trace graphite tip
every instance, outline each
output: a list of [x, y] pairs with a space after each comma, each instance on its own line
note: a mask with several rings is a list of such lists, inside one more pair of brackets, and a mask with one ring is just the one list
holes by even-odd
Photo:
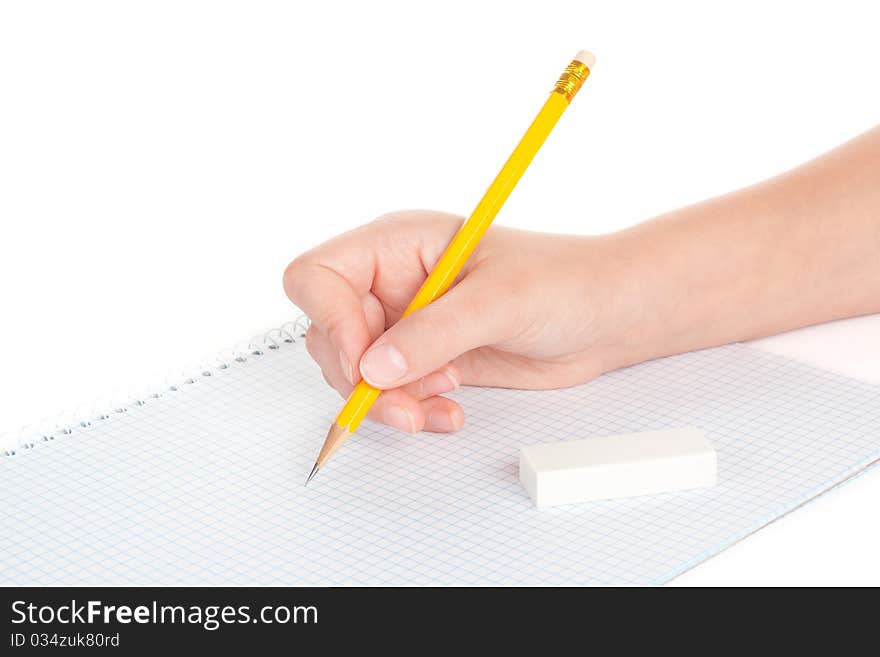
[[307, 486], [311, 480], [312, 480], [319, 470], [319, 466], [317, 462], [316, 462], [304, 485], [305, 486]]

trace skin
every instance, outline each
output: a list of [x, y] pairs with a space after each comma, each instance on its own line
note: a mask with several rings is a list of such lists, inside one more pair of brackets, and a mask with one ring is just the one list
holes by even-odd
[[297, 257], [285, 270], [284, 285], [289, 298], [313, 320], [305, 342], [329, 384], [345, 398], [361, 377], [384, 391], [368, 416], [404, 431], [454, 432], [464, 424], [464, 409], [444, 395], [462, 384], [533, 389], [562, 387], [585, 382], [604, 372], [657, 357], [754, 338], [840, 318], [880, 312], [880, 126], [794, 170], [751, 187], [675, 211], [617, 233], [596, 237], [536, 233], [492, 226], [450, 291], [426, 308], [397, 321], [464, 218], [434, 211], [398, 211], [333, 239]]

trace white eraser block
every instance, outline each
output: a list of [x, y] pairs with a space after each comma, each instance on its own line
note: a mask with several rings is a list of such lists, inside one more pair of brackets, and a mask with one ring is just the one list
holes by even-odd
[[521, 447], [519, 469], [520, 480], [538, 508], [557, 505], [651, 494], [712, 486], [717, 483], [717, 456], [715, 450], [699, 429], [692, 427], [609, 436], [582, 440], [539, 444]]

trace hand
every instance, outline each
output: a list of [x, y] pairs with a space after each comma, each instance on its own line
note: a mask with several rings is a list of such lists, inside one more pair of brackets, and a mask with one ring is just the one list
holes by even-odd
[[595, 284], [601, 268], [591, 247], [596, 238], [541, 234], [493, 226], [477, 248], [454, 286], [439, 300], [401, 320], [402, 313], [461, 224], [461, 217], [426, 210], [395, 213], [342, 235], [296, 258], [288, 267], [283, 280], [287, 294], [313, 321], [306, 335], [306, 348], [322, 369], [325, 380], [345, 398], [361, 377], [373, 386], [386, 390], [371, 410], [369, 417], [405, 431], [456, 431], [464, 423], [464, 411], [455, 401], [442, 396], [462, 384], [524, 388], [553, 388], [584, 382], [605, 370], [598, 350], [602, 286]]
[[387, 391], [373, 407], [371, 417], [407, 431], [455, 431], [465, 421], [461, 407], [441, 396], [460, 384], [530, 388], [552, 388], [581, 383], [605, 371], [657, 357], [738, 341], [850, 316], [880, 312], [880, 126], [789, 173], [603, 237], [579, 237], [523, 232], [492, 226], [455, 284], [440, 300], [398, 322], [402, 313], [461, 223], [461, 217], [431, 212], [400, 212], [341, 236], [295, 259], [284, 274], [288, 296], [313, 319], [306, 343], [330, 384], [346, 397], [360, 377]]

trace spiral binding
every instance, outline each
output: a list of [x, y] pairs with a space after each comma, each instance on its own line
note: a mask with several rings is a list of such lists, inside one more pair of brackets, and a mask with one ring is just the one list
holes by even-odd
[[81, 414], [69, 411], [63, 412], [36, 426], [25, 426], [10, 440], [0, 433], [0, 458], [14, 456], [42, 445], [69, 436], [99, 423], [110, 421], [114, 416], [128, 412], [133, 407], [144, 406], [169, 394], [175, 394], [203, 378], [212, 377], [217, 372], [246, 364], [252, 358], [257, 358], [278, 350], [285, 344], [291, 344], [304, 337], [309, 326], [308, 317], [300, 317], [217, 354], [213, 362], [199, 365], [185, 372], [166, 378], [162, 385], [149, 387], [137, 393], [129, 395], [119, 402], [96, 401], [89, 410]]

